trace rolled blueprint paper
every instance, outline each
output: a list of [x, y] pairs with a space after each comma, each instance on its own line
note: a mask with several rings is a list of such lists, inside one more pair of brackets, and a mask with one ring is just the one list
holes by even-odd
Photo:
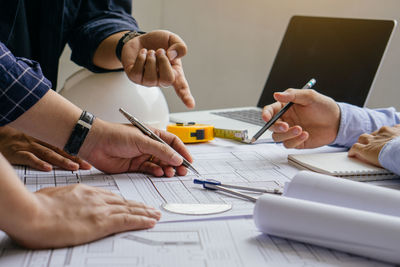
[[288, 197], [312, 201], [322, 203], [374, 212], [400, 217], [400, 191], [392, 189], [377, 186], [366, 183], [358, 182], [308, 171], [301, 171], [293, 177], [293, 179], [285, 187], [284, 195]]
[[400, 263], [400, 218], [392, 216], [348, 208], [313, 202], [305, 200], [273, 195], [263, 195], [257, 200], [254, 211], [254, 218], [257, 228], [264, 233], [339, 250], [385, 261], [396, 263]]

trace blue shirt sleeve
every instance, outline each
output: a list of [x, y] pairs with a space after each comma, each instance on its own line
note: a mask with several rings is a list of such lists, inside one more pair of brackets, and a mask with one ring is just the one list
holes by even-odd
[[135, 31], [140, 31], [136, 21], [131, 15], [131, 0], [111, 0], [107, 1], [101, 0], [87, 0], [82, 2], [76, 23], [68, 39], [68, 43], [72, 50], [71, 59], [76, 63], [94, 72], [101, 72], [110, 71], [98, 67], [93, 64], [94, 53], [101, 42], [109, 36], [115, 33], [128, 30]]
[[44, 77], [39, 64], [37, 62], [22, 58], [16, 58], [4, 44], [0, 41], [0, 126], [3, 126], [15, 120], [35, 104], [51, 88], [51, 82]]
[[387, 143], [385, 145], [382, 149], [379, 155], [379, 161], [382, 166], [383, 167], [400, 176], [400, 137], [398, 137], [393, 139]]
[[383, 126], [393, 126], [400, 123], [400, 113], [397, 113], [394, 108], [376, 109], [361, 108], [356, 106], [345, 103], [338, 103], [341, 113], [341, 117], [339, 130], [336, 140], [331, 144], [341, 146], [350, 147], [357, 142], [359, 136], [364, 133], [370, 133], [377, 130]]

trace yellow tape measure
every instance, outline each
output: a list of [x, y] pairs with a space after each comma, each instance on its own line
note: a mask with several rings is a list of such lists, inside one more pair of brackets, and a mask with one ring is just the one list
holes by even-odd
[[247, 130], [239, 130], [221, 129], [215, 128], [211, 125], [201, 124], [197, 124], [193, 122], [185, 123], [181, 123], [171, 124], [167, 126], [167, 131], [172, 133], [176, 135], [185, 143], [191, 143], [206, 142], [214, 139], [214, 137], [225, 138], [232, 139], [245, 142], [248, 138]]

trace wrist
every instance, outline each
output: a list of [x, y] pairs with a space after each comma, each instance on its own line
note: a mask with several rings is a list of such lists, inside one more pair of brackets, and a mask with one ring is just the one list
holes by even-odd
[[83, 143], [91, 129], [94, 119], [94, 115], [86, 111], [83, 111], [80, 117], [75, 125], [69, 138], [67, 142], [64, 147], [64, 151], [71, 155], [76, 156], [78, 153]]
[[131, 31], [127, 32], [118, 40], [115, 51], [116, 56], [121, 62], [122, 52], [122, 51], [126, 43], [127, 43], [131, 40], [142, 35], [143, 34], [145, 34], [145, 32], [135, 31]]
[[92, 126], [83, 143], [79, 152], [78, 156], [90, 162], [90, 157], [95, 149], [96, 145], [98, 145], [106, 128], [106, 122], [98, 118], [95, 118], [92, 124]]
[[30, 192], [26, 190], [26, 195], [23, 196], [24, 200], [24, 203], [18, 205], [14, 205], [13, 206], [11, 202], [6, 205], [11, 205], [13, 209], [13, 211], [2, 217], [5, 218], [7, 217], [6, 224], [1, 229], [9, 235], [15, 241], [23, 246], [29, 247], [30, 243], [29, 241], [35, 233], [36, 228], [38, 224], [43, 224], [42, 220], [38, 219], [40, 212], [40, 207], [39, 202], [35, 196], [35, 194]]

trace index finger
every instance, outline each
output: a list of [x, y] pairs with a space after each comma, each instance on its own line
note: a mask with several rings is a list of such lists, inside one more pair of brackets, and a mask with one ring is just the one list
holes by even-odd
[[348, 156], [351, 157], [359, 157], [365, 147], [365, 145], [360, 143], [357, 143], [353, 144], [353, 145], [348, 152]]
[[279, 102], [275, 102], [275, 103], [265, 106], [262, 111], [262, 117], [264, 121], [269, 121], [274, 115], [280, 111], [283, 106], [283, 104]]
[[187, 81], [181, 64], [181, 60], [179, 58], [173, 66], [173, 68], [176, 72], [175, 77], [175, 81], [173, 84], [173, 86], [177, 94], [188, 108], [194, 108], [195, 104], [195, 101], [192, 95]]
[[168, 144], [177, 152], [190, 162], [193, 162], [192, 156], [191, 155], [182, 141], [175, 135], [171, 133], [164, 131], [159, 130], [155, 130], [155, 133], [160, 136], [161, 140], [162, 139]]

